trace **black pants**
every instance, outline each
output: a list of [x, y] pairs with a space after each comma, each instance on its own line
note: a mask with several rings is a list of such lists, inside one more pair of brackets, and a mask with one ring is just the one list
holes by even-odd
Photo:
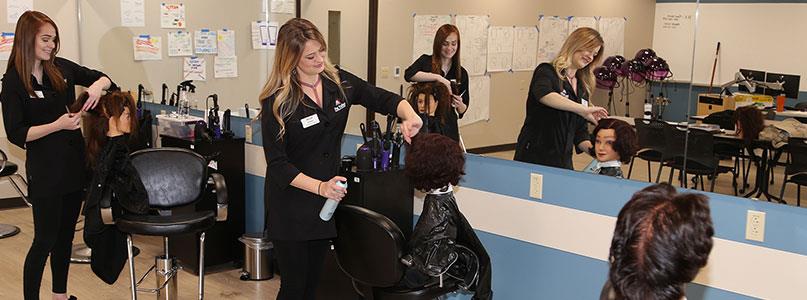
[[293, 241], [285, 241], [275, 240], [273, 242], [275, 253], [277, 257], [280, 269], [281, 285], [277, 298], [279, 300], [304, 300], [315, 299], [315, 292], [320, 279], [320, 275], [323, 267], [324, 258], [330, 244], [329, 240]]
[[66, 293], [72, 243], [78, 215], [80, 211], [82, 197], [84, 193], [81, 191], [59, 196], [31, 198], [34, 226], [34, 239], [25, 260], [23, 274], [24, 296], [26, 300], [39, 299], [41, 281], [46, 261], [49, 255], [52, 277], [52, 293]]

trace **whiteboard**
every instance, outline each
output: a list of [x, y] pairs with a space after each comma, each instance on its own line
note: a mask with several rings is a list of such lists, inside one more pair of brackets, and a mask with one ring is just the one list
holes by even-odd
[[461, 52], [462, 65], [470, 75], [481, 75], [485, 74], [487, 65], [487, 49], [488, 37], [489, 17], [477, 15], [458, 15], [455, 20], [461, 37]]
[[431, 55], [433, 51], [433, 44], [435, 35], [438, 28], [443, 25], [451, 23], [451, 15], [419, 15], [415, 14], [413, 17], [414, 34], [413, 39], [413, 49], [412, 60], [415, 61], [423, 54], [427, 54]]
[[549, 62], [554, 59], [565, 41], [568, 34], [568, 19], [555, 16], [539, 16], [539, 33], [538, 56], [538, 63]]
[[[667, 61], [673, 74], [672, 80], [679, 81], [691, 81], [691, 75], [692, 57], [694, 26], [694, 16], [696, 7], [696, 3], [657, 3], [656, 8], [654, 24], [653, 47], [657, 54]], [[629, 60], [633, 57], [627, 57]]]
[[511, 71], [513, 59], [514, 27], [513, 26], [490, 26], [488, 33], [488, 45], [487, 72], [494, 72]]

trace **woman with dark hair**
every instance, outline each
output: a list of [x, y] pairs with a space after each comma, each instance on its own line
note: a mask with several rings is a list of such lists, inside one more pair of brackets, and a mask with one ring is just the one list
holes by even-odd
[[[451, 94], [450, 104], [453, 109], [445, 111], [441, 117], [445, 119], [445, 135], [459, 142], [459, 131], [457, 121], [467, 112], [470, 96], [468, 89], [469, 85], [469, 77], [467, 71], [460, 65], [460, 52], [461, 48], [459, 28], [451, 24], [443, 24], [436, 32], [433, 44], [432, 55], [423, 54], [411, 65], [405, 71], [404, 77], [407, 82], [435, 82], [444, 85]], [[452, 81], [455, 82], [452, 87]]]
[[741, 137], [746, 145], [750, 144], [755, 139], [759, 138], [759, 133], [764, 129], [764, 117], [761, 111], [752, 105], [737, 108], [735, 111], [733, 117], [735, 124], [735, 131], [737, 135]]
[[535, 69], [530, 85], [526, 105], [526, 118], [518, 137], [514, 160], [573, 170], [572, 157], [573, 148], [578, 153], [588, 152], [592, 147], [588, 132], [587, 122], [595, 124], [608, 114], [604, 108], [590, 105], [588, 100], [595, 83], [593, 68], [598, 65], [602, 57], [604, 43], [600, 34], [594, 29], [583, 27], [571, 33], [564, 43], [555, 59], [550, 63], [542, 63]]
[[646, 299], [663, 300], [676, 300], [685, 299], [685, 285], [693, 280], [701, 268], [706, 265], [713, 243], [712, 238], [714, 234], [708, 201], [706, 195], [690, 193], [677, 194], [675, 188], [665, 182], [648, 187], [636, 193], [620, 211], [618, 217], [610, 250], [610, 260], [609, 276], [601, 294], [600, 300], [642, 300]]
[[599, 121], [593, 132], [594, 139], [593, 156], [596, 158], [583, 170], [586, 172], [622, 178], [623, 174], [621, 169], [622, 163], [629, 163], [631, 158], [638, 149], [638, 142], [636, 134], [632, 126], [626, 122], [616, 119], [604, 119]]
[[85, 111], [95, 106], [104, 90], [114, 85], [106, 75], [57, 56], [60, 40], [57, 26], [47, 15], [36, 11], [27, 11], [20, 16], [15, 29], [15, 38], [6, 72], [3, 77], [0, 98], [5, 128], [9, 141], [26, 150], [26, 171], [33, 214], [34, 230], [33, 242], [25, 260], [23, 271], [24, 299], [38, 299], [42, 275], [46, 260], [50, 257], [53, 299], [68, 299], [66, 294], [70, 255], [75, 227], [86, 185], [85, 156], [84, 142], [79, 128], [80, 114], [66, 109], [76, 100], [75, 85], [86, 86], [88, 98], [80, 110]]
[[341, 200], [347, 191], [336, 182], [347, 181], [345, 177], [337, 176], [340, 160], [340, 145], [351, 105], [359, 104], [383, 114], [396, 114], [402, 121], [401, 129], [407, 142], [417, 133], [423, 123], [411, 106], [398, 95], [373, 86], [344, 70], [335, 68], [328, 60], [325, 39], [315, 25], [304, 19], [294, 18], [280, 27], [272, 71], [260, 94], [262, 112], [260, 116], [267, 169], [265, 186], [266, 232], [274, 247], [281, 269], [281, 287], [277, 299], [314, 299], [320, 273], [330, 239], [337, 236], [334, 220], [324, 221], [319, 218], [319, 213], [326, 199]]
[[426, 133], [414, 138], [405, 158], [406, 163], [405, 174], [415, 188], [426, 193], [422, 211], [411, 237], [407, 244], [408, 252], [403, 259], [409, 267], [404, 278], [404, 283], [411, 288], [439, 282], [450, 277], [457, 281], [460, 287], [474, 292], [474, 299], [492, 299], [490, 258], [471, 226], [460, 211], [453, 194], [453, 186], [457, 184], [464, 173], [465, 158], [462, 150], [458, 144], [445, 136]]
[[450, 110], [451, 95], [449, 90], [442, 84], [435, 82], [414, 83], [409, 90], [408, 100], [410, 104], [423, 121], [423, 125], [420, 131], [422, 133], [437, 133], [442, 135], [446, 135], [446, 112]]

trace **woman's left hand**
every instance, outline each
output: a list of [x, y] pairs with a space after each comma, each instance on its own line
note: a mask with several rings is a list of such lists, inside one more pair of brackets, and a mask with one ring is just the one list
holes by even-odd
[[104, 90], [99, 86], [94, 84], [89, 87], [85, 91], [89, 96], [82, 108], [81, 111], [88, 111], [94, 108], [97, 104]]
[[451, 105], [456, 109], [458, 113], [463, 114], [467, 111], [467, 105], [465, 105], [461, 96], [456, 95], [452, 95], [452, 101]]

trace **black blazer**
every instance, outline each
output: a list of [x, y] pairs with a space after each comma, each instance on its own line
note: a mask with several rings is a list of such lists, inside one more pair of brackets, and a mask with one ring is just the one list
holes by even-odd
[[29, 196], [33, 198], [63, 194], [80, 190], [84, 188], [87, 180], [85, 159], [84, 142], [80, 130], [63, 130], [55, 132], [33, 141], [25, 142], [29, 127], [52, 123], [66, 112], [66, 108], [76, 100], [75, 85], [89, 86], [105, 74], [79, 65], [69, 60], [56, 57], [55, 64], [62, 74], [67, 85], [65, 91], [60, 94], [54, 90], [47, 75], [43, 74], [42, 86], [32, 79], [33, 89], [41, 93], [43, 98], [30, 97], [24, 87], [17, 71], [12, 64], [3, 77], [0, 98], [5, 129], [9, 139], [13, 144], [27, 150], [26, 171], [29, 188]]
[[[336, 236], [336, 230], [333, 219], [327, 222], [321, 220], [318, 215], [326, 198], [289, 185], [300, 172], [321, 181], [327, 181], [337, 174], [340, 161], [340, 148], [342, 136], [345, 129], [351, 104], [358, 104], [383, 114], [396, 114], [398, 103], [402, 100], [400, 96], [374, 86], [346, 71], [338, 70], [345, 96], [344, 98], [335, 83], [323, 78], [323, 106], [321, 110], [307, 95], [297, 110], [284, 120], [286, 130], [281, 139], [277, 139], [280, 127], [273, 114], [272, 107], [276, 99], [272, 96], [262, 100], [261, 126], [267, 169], [265, 180], [265, 201], [267, 234], [270, 239], [283, 240], [308, 240], [332, 238]], [[318, 122], [309, 122], [304, 129], [302, 119], [316, 116]]]

